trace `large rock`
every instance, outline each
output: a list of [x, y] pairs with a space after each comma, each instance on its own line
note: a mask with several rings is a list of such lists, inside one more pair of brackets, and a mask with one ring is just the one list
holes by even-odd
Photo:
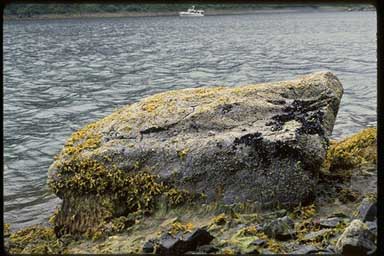
[[[70, 223], [80, 226], [85, 207], [70, 207], [78, 198], [85, 198], [92, 203], [97, 202], [110, 210], [109, 215], [117, 216], [142, 209], [152, 208], [157, 197], [165, 194], [177, 203], [189, 192], [203, 193], [208, 202], [219, 201], [228, 204], [243, 202], [252, 203], [261, 207], [292, 206], [312, 199], [318, 171], [325, 157], [329, 137], [333, 128], [343, 90], [340, 81], [331, 72], [318, 72], [294, 80], [227, 88], [219, 87], [187, 89], [170, 91], [154, 95], [120, 109], [101, 120], [91, 124], [73, 134], [49, 170], [49, 185], [59, 197], [64, 199], [64, 207], [57, 216], [56, 223]], [[92, 204], [91, 209], [101, 210]], [[95, 220], [100, 220], [101, 212]]]
[[375, 240], [375, 235], [371, 232], [366, 224], [359, 220], [353, 220], [350, 224], [345, 230], [339, 239], [336, 244], [336, 248], [337, 252], [346, 255], [369, 255], [374, 253], [376, 249]]

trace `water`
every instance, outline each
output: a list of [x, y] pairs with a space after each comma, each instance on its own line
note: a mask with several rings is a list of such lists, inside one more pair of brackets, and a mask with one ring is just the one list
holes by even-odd
[[345, 89], [334, 131], [333, 138], [341, 138], [356, 132], [363, 128], [376, 125], [376, 12], [301, 12], [299, 13], [214, 16], [199, 18], [155, 17], [78, 19], [39, 21], [6, 21], [4, 26], [4, 187], [5, 221], [17, 228], [46, 221], [59, 201], [46, 187], [47, 169], [69, 135], [75, 130], [110, 113], [117, 108], [136, 101], [145, 96], [171, 89], [217, 85], [233, 86], [294, 78], [299, 75], [321, 70], [330, 70], [339, 77]]

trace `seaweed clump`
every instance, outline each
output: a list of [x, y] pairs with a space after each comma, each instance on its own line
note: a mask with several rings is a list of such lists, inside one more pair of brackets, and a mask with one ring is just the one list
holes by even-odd
[[[177, 206], [195, 197], [187, 191], [177, 189], [164, 184], [158, 180], [158, 176], [152, 174], [147, 171], [142, 171], [132, 174], [126, 171], [119, 169], [113, 165], [107, 165], [95, 160], [87, 158], [81, 159], [76, 156], [72, 156], [70, 160], [63, 161], [57, 164], [57, 167], [60, 171], [51, 176], [49, 182], [50, 187], [63, 201], [61, 208], [52, 219], [52, 222], [55, 226], [55, 230], [58, 236], [69, 233], [72, 234], [85, 234], [86, 237], [91, 237], [95, 234], [101, 233], [105, 231], [104, 227], [113, 219], [128, 215], [133, 213], [137, 216], [150, 215], [156, 207], [156, 202], [159, 197], [164, 195], [164, 200], [171, 206]], [[135, 224], [131, 221], [124, 224], [125, 228], [129, 226], [128, 223]]]
[[376, 138], [377, 128], [367, 128], [360, 132], [339, 142], [332, 142], [327, 152], [326, 158], [324, 164], [325, 169], [330, 171], [345, 170], [351, 169], [366, 164], [376, 164], [377, 158], [377, 136]]
[[36, 225], [18, 231], [10, 235], [9, 244], [9, 252], [13, 254], [49, 254], [57, 254], [62, 252], [63, 248], [63, 241], [59, 240], [56, 236], [53, 229], [49, 227], [45, 227]]

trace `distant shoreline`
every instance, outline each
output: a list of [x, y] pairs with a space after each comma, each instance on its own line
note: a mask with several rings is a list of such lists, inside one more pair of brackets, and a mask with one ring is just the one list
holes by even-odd
[[[178, 16], [178, 12], [174, 11], [168, 12], [114, 12], [116, 13], [108, 12], [87, 13], [65, 14], [53, 14], [35, 15], [28, 17], [23, 16], [21, 17], [15, 15], [9, 16], [3, 16], [3, 20], [36, 20], [59, 19], [66, 19], [89, 18], [103, 18], [136, 17], [150, 17], [173, 16]], [[241, 10], [205, 10], [205, 16], [227, 15], [241, 15], [252, 14], [275, 13], [282, 13], [305, 12], [314, 12], [345, 11], [349, 11], [344, 8], [329, 8], [319, 9], [307, 8], [289, 8], [275, 9]], [[372, 11], [370, 10], [348, 10], [351, 11]]]

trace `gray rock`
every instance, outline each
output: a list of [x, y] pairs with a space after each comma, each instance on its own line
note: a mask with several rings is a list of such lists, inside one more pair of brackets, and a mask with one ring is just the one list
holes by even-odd
[[[157, 94], [125, 107], [76, 133], [58, 156], [49, 169], [49, 185], [55, 188], [55, 192], [67, 206], [71, 205], [68, 194], [78, 191], [82, 191], [88, 183], [68, 185], [79, 172], [62, 168], [71, 164], [73, 160], [77, 167], [79, 159], [90, 159], [100, 163], [113, 173], [112, 165], [130, 174], [135, 174], [146, 171], [158, 176], [161, 181], [181, 189], [205, 194], [207, 202], [220, 201], [226, 204], [248, 202], [261, 207], [267, 208], [279, 206], [290, 207], [313, 199], [317, 174], [326, 154], [328, 138], [332, 131], [343, 91], [342, 85], [331, 72], [318, 72], [293, 80], [273, 83], [234, 87], [195, 88], [171, 91]], [[125, 212], [135, 208], [119, 203], [128, 201], [123, 197], [116, 205], [120, 207], [119, 212]], [[63, 212], [63, 218], [69, 219], [75, 212]], [[87, 191], [87, 197], [96, 194], [90, 187]], [[82, 202], [83, 194], [78, 194], [74, 200]], [[99, 192], [107, 197], [110, 190]], [[108, 189], [113, 184], [106, 184]]]
[[291, 252], [290, 254], [296, 255], [305, 254], [316, 253], [318, 250], [319, 249], [311, 245], [303, 245], [301, 246], [297, 249], [296, 250]]
[[268, 235], [269, 237], [284, 241], [285, 240], [291, 239], [295, 237], [294, 222], [288, 217], [286, 216], [282, 218], [279, 218], [271, 222], [265, 224], [264, 229], [264, 233]]
[[364, 198], [361, 203], [358, 210], [359, 213], [358, 218], [362, 220], [363, 222], [368, 221], [374, 221], [377, 217], [377, 209], [376, 202], [374, 202], [371, 200], [367, 198]]
[[322, 227], [329, 228], [333, 228], [337, 226], [337, 225], [343, 221], [341, 218], [335, 217], [331, 217], [333, 218], [321, 219], [320, 220], [320, 226]]
[[336, 244], [336, 251], [345, 255], [365, 255], [370, 254], [376, 251], [375, 238], [371, 231], [369, 231], [368, 226], [360, 220], [356, 219], [351, 222], [350, 224], [345, 230], [338, 240]]

